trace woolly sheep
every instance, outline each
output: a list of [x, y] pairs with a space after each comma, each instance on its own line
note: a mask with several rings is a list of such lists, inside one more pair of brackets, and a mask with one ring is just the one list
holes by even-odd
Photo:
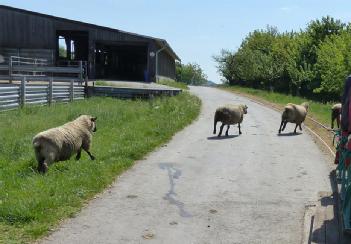
[[296, 124], [294, 132], [296, 134], [297, 125], [302, 132], [302, 128], [301, 125], [304, 121], [306, 117], [308, 110], [309, 106], [307, 102], [305, 102], [300, 105], [292, 104], [294, 103], [289, 103], [286, 105], [282, 114], [282, 119], [279, 130], [279, 134], [285, 129], [286, 125], [288, 122]]
[[336, 119], [337, 124], [337, 128], [340, 128], [341, 112], [342, 104], [340, 103], [336, 103], [338, 104], [334, 104], [331, 109], [331, 129], [335, 128], [334, 127], [334, 122]]
[[96, 131], [96, 118], [88, 115], [80, 115], [78, 118], [59, 127], [54, 128], [41, 132], [34, 137], [32, 141], [38, 165], [38, 171], [44, 173], [47, 171], [49, 165], [54, 162], [68, 160], [72, 155], [76, 153], [76, 160], [80, 160], [82, 149], [87, 152], [92, 161], [96, 158], [89, 152], [92, 138], [92, 132]]
[[239, 134], [242, 134], [240, 124], [242, 123], [244, 114], [247, 114], [247, 105], [242, 104], [238, 105], [234, 105], [230, 104], [224, 106], [217, 108], [214, 118], [214, 127], [213, 134], [216, 134], [216, 126], [218, 121], [222, 122], [218, 136], [218, 137], [221, 136], [222, 132], [224, 126], [227, 125], [226, 136], [228, 136], [228, 132], [231, 124], [238, 124], [239, 132]]

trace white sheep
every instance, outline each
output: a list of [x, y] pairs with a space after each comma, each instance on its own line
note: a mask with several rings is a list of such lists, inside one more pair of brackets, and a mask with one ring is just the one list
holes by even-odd
[[89, 151], [91, 145], [92, 133], [96, 131], [96, 118], [88, 115], [80, 115], [78, 118], [59, 127], [54, 128], [41, 132], [34, 137], [32, 141], [38, 163], [38, 171], [44, 173], [47, 171], [49, 165], [54, 162], [68, 160], [73, 154], [77, 153], [76, 160], [80, 159], [82, 149], [87, 152], [91, 159], [94, 160], [95, 158]]
[[219, 131], [218, 137], [221, 136], [222, 132], [224, 126], [227, 125], [226, 136], [228, 136], [228, 132], [231, 124], [238, 124], [239, 132], [239, 134], [242, 134], [240, 124], [242, 123], [244, 114], [247, 114], [247, 105], [242, 104], [238, 105], [235, 105], [229, 104], [224, 106], [217, 108], [214, 118], [214, 127], [213, 134], [216, 134], [216, 126], [218, 121], [222, 122], [222, 124], [220, 128], [220, 133]]
[[296, 124], [294, 132], [296, 134], [297, 125], [302, 132], [302, 128], [301, 125], [304, 121], [306, 117], [308, 110], [309, 106], [307, 102], [305, 102], [300, 105], [297, 105], [292, 103], [288, 103], [284, 108], [284, 110], [282, 114], [282, 119], [279, 130], [279, 134], [285, 129], [286, 125], [288, 122]]
[[334, 127], [334, 122], [336, 119], [337, 124], [337, 127], [340, 128], [341, 114], [342, 104], [340, 103], [336, 103], [338, 104], [334, 104], [331, 109], [331, 129], [335, 128]]

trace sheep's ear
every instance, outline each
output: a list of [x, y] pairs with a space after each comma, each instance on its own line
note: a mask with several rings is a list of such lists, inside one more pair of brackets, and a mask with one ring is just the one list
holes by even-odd
[[95, 122], [97, 119], [97, 117], [93, 117], [92, 116], [91, 121]]

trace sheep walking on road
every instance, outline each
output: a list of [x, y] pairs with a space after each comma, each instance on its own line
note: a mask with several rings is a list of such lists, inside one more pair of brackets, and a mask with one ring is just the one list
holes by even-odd
[[282, 114], [282, 118], [279, 130], [279, 134], [285, 129], [288, 122], [296, 124], [294, 132], [296, 135], [296, 130], [298, 126], [301, 131], [302, 131], [302, 129], [301, 125], [304, 121], [306, 117], [308, 110], [309, 106], [307, 102], [305, 102], [300, 105], [289, 103], [286, 105]]
[[331, 129], [334, 129], [334, 122], [336, 119], [337, 124], [337, 128], [340, 128], [341, 114], [342, 104], [340, 103], [336, 103], [338, 104], [334, 104], [331, 109]]
[[222, 132], [224, 126], [227, 125], [226, 136], [228, 136], [228, 132], [230, 127], [230, 125], [238, 124], [239, 132], [239, 134], [242, 134], [240, 124], [242, 123], [244, 114], [247, 114], [247, 106], [242, 104], [238, 105], [229, 105], [231, 104], [217, 108], [217, 109], [215, 113], [214, 120], [214, 127], [213, 134], [216, 134], [216, 126], [218, 121], [222, 122], [218, 136], [219, 137], [221, 136]]
[[54, 162], [68, 160], [74, 154], [76, 154], [76, 160], [80, 160], [82, 149], [87, 152], [92, 161], [96, 158], [90, 153], [90, 149], [92, 138], [92, 132], [96, 131], [96, 118], [88, 115], [80, 115], [78, 118], [59, 127], [54, 128], [38, 133], [33, 139], [33, 145], [38, 163], [38, 171], [44, 173], [47, 171], [49, 165]]

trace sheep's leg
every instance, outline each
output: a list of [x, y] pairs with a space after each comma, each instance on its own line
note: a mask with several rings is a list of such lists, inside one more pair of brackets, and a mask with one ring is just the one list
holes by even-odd
[[298, 126], [298, 124], [296, 124], [294, 132], [295, 135], [297, 133], [296, 130]]
[[38, 159], [38, 169], [37, 167], [38, 172], [42, 172], [44, 161], [44, 159], [40, 159], [39, 161]]
[[284, 121], [284, 124], [282, 130], [283, 132], [285, 130], [287, 123], [287, 121]]
[[283, 124], [284, 126], [284, 121], [282, 120], [280, 125], [278, 133], [280, 134], [282, 130]]
[[340, 123], [341, 117], [339, 114], [336, 119], [338, 130], [340, 127]]
[[215, 119], [214, 122], [214, 127], [213, 134], [216, 134], [216, 126], [218, 121]]
[[220, 130], [218, 136], [219, 138], [221, 136], [223, 128], [225, 124], [223, 122], [221, 126], [220, 125]]
[[231, 125], [227, 125], [227, 127], [226, 134], [224, 135], [228, 136], [228, 133], [230, 126]]
[[48, 164], [49, 164], [47, 160], [43, 160], [39, 162], [38, 167], [38, 171], [43, 174], [45, 174], [47, 172], [48, 168]]
[[76, 158], [76, 160], [79, 160], [81, 158], [81, 154], [82, 148], [80, 148], [77, 153]]
[[239, 130], [239, 134], [242, 134], [241, 129], [240, 122], [238, 125]]
[[83, 141], [82, 148], [82, 149], [89, 155], [91, 160], [95, 160], [95, 158], [90, 152], [90, 142], [86, 142], [84, 143]]
[[[335, 128], [334, 127], [334, 123], [335, 117], [333, 113], [332, 112], [331, 121], [331, 129]], [[338, 127], [339, 127], [339, 126], [338, 125]]]
[[95, 157], [89, 152], [91, 151], [86, 151], [88, 155], [89, 155], [91, 160], [95, 160]]
[[300, 131], [302, 131], [301, 123], [300, 122], [299, 127]]

